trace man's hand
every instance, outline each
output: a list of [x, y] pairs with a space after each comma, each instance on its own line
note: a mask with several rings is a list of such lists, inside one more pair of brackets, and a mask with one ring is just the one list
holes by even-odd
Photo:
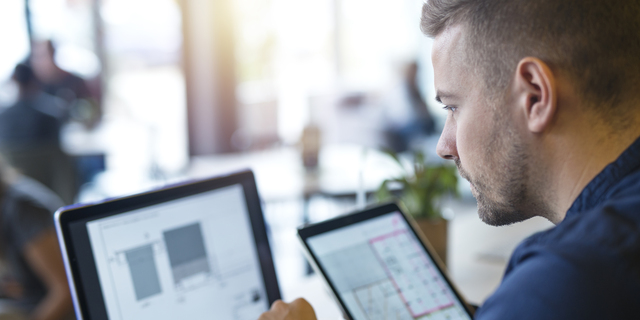
[[280, 300], [274, 302], [270, 310], [270, 311], [263, 313], [258, 320], [317, 320], [314, 310], [308, 302], [302, 298], [300, 298], [290, 303], [286, 303]]

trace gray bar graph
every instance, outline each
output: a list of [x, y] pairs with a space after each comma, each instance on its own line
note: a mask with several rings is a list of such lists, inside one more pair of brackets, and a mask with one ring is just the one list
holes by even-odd
[[129, 267], [136, 296], [138, 301], [162, 292], [153, 250], [153, 245], [149, 244], [137, 248], [131, 249], [125, 252], [126, 259]]
[[168, 230], [163, 233], [164, 239], [168, 254], [175, 284], [177, 285], [183, 280], [194, 275], [202, 273], [211, 273], [201, 229], [200, 223], [196, 223], [175, 229]]

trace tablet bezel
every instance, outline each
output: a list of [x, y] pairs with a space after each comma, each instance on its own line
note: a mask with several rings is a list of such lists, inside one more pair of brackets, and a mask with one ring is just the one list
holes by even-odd
[[[248, 170], [202, 180], [190, 181], [139, 194], [107, 200], [97, 203], [64, 207], [58, 210], [55, 215], [55, 222], [61, 249], [74, 303], [75, 312], [78, 319], [108, 319], [106, 308], [95, 262], [88, 235], [86, 224], [92, 221], [126, 212], [191, 196], [238, 184], [242, 185], [262, 274], [263, 281], [269, 305], [281, 298], [272, 255], [263, 214], [253, 172]], [[71, 232], [76, 229], [80, 235]]]
[[354, 319], [335, 287], [308, 244], [307, 239], [324, 233], [336, 230], [358, 223], [363, 222], [384, 215], [396, 212], [399, 212], [404, 219], [412, 233], [419, 239], [422, 247], [434, 262], [440, 273], [452, 290], [456, 297], [467, 313], [472, 319], [474, 314], [473, 310], [460, 293], [460, 292], [451, 280], [446, 268], [427, 239], [412, 218], [404, 213], [396, 203], [388, 203], [368, 208], [362, 211], [359, 211], [317, 223], [303, 226], [298, 229], [298, 237], [301, 243], [309, 261], [317, 272], [322, 275], [325, 282], [329, 287], [332, 294], [338, 303], [344, 315], [348, 319]]

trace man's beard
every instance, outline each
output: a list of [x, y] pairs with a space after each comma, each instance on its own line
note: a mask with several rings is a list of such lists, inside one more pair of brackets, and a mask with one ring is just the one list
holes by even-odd
[[[496, 129], [493, 133], [488, 147], [485, 152], [489, 165], [482, 168], [481, 173], [473, 177], [463, 168], [459, 159], [454, 160], [461, 176], [470, 182], [472, 186], [472, 192], [478, 203], [478, 214], [481, 220], [487, 224], [494, 226], [508, 225], [526, 220], [536, 215], [545, 216], [550, 212], [539, 191], [540, 186], [534, 186], [530, 175], [532, 162], [526, 151], [526, 146], [519, 140], [511, 125], [502, 119], [495, 119], [493, 124]], [[498, 128], [502, 128], [503, 132], [498, 132]]]

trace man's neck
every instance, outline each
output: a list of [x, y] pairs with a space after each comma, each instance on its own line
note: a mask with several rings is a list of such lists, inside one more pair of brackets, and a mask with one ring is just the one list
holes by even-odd
[[549, 219], [556, 224], [563, 220], [568, 210], [587, 185], [609, 164], [615, 161], [640, 135], [640, 114], [635, 125], [628, 126], [627, 130], [615, 131], [607, 125], [589, 115], [574, 115], [573, 124], [570, 128], [566, 128], [564, 134], [557, 134], [558, 138], [551, 138], [551, 170], [552, 188], [555, 198], [553, 210], [556, 216]]

